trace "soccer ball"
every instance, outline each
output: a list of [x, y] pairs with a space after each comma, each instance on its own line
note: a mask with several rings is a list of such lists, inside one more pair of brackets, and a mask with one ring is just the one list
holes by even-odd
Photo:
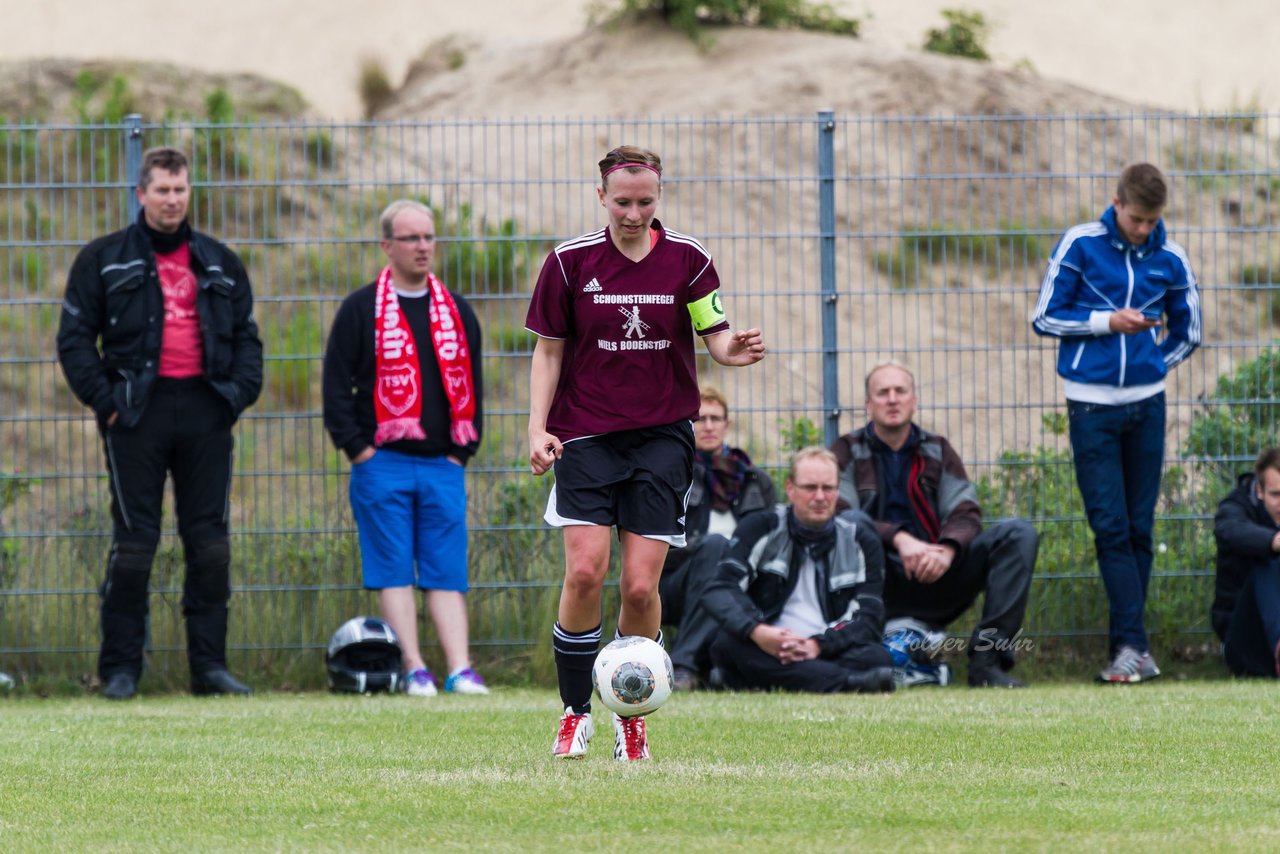
[[653, 712], [663, 705], [672, 692], [673, 678], [671, 661], [664, 649], [654, 641], [644, 637], [632, 636], [617, 639], [606, 645], [598, 654], [593, 671], [593, 678], [598, 695], [605, 706], [622, 717], [642, 716]]

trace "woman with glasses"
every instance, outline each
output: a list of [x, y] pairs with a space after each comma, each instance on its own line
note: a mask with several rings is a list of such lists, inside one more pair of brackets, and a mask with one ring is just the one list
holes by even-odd
[[[582, 757], [595, 730], [591, 718], [592, 667], [601, 637], [601, 594], [610, 558], [612, 529], [617, 526], [622, 558], [618, 635], [661, 639], [658, 584], [668, 547], [683, 547], [685, 502], [691, 484], [694, 448], [693, 423], [700, 405], [693, 338], [696, 332], [715, 361], [728, 366], [750, 366], [766, 355], [760, 329], [731, 331], [721, 303], [718, 275], [707, 251], [693, 238], [665, 228], [654, 216], [661, 196], [662, 165], [657, 153], [626, 145], [609, 152], [599, 163], [598, 198], [608, 217], [606, 226], [560, 244], [547, 258], [535, 288], [525, 325], [539, 336], [532, 361], [529, 436], [531, 470], [539, 476], [554, 468], [556, 477], [544, 519], [564, 532], [566, 571], [553, 638], [559, 688], [565, 709], [553, 748], [556, 758]], [[615, 758], [626, 762], [649, 758], [644, 718], [614, 718]]]

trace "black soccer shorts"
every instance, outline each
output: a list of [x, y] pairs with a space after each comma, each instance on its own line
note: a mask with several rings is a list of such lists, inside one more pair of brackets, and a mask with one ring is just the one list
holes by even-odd
[[554, 465], [555, 481], [544, 518], [552, 526], [592, 525], [613, 526], [681, 548], [685, 546], [684, 525], [693, 472], [694, 436], [691, 422], [683, 421], [672, 424], [584, 437], [565, 443], [563, 455]]

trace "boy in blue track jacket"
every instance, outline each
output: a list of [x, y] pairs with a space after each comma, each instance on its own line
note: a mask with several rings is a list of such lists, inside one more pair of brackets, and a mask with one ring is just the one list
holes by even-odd
[[1201, 341], [1202, 319], [1196, 280], [1183, 247], [1168, 239], [1161, 216], [1169, 195], [1166, 180], [1154, 165], [1139, 162], [1123, 169], [1112, 206], [1096, 221], [1075, 226], [1064, 233], [1049, 262], [1032, 323], [1037, 334], [1060, 338], [1057, 371], [1063, 380], [1077, 481], [1095, 539], [1098, 563], [1110, 607], [1110, 664], [1098, 674], [1100, 682], [1139, 683], [1159, 675], [1142, 621], [1153, 556], [1152, 528], [1163, 463], [1165, 428], [1165, 375], [1189, 356]]

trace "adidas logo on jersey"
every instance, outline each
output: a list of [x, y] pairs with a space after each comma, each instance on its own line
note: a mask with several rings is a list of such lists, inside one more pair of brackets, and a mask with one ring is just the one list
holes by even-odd
[[583, 292], [602, 292], [602, 287], [596, 278], [592, 278], [583, 288]]

